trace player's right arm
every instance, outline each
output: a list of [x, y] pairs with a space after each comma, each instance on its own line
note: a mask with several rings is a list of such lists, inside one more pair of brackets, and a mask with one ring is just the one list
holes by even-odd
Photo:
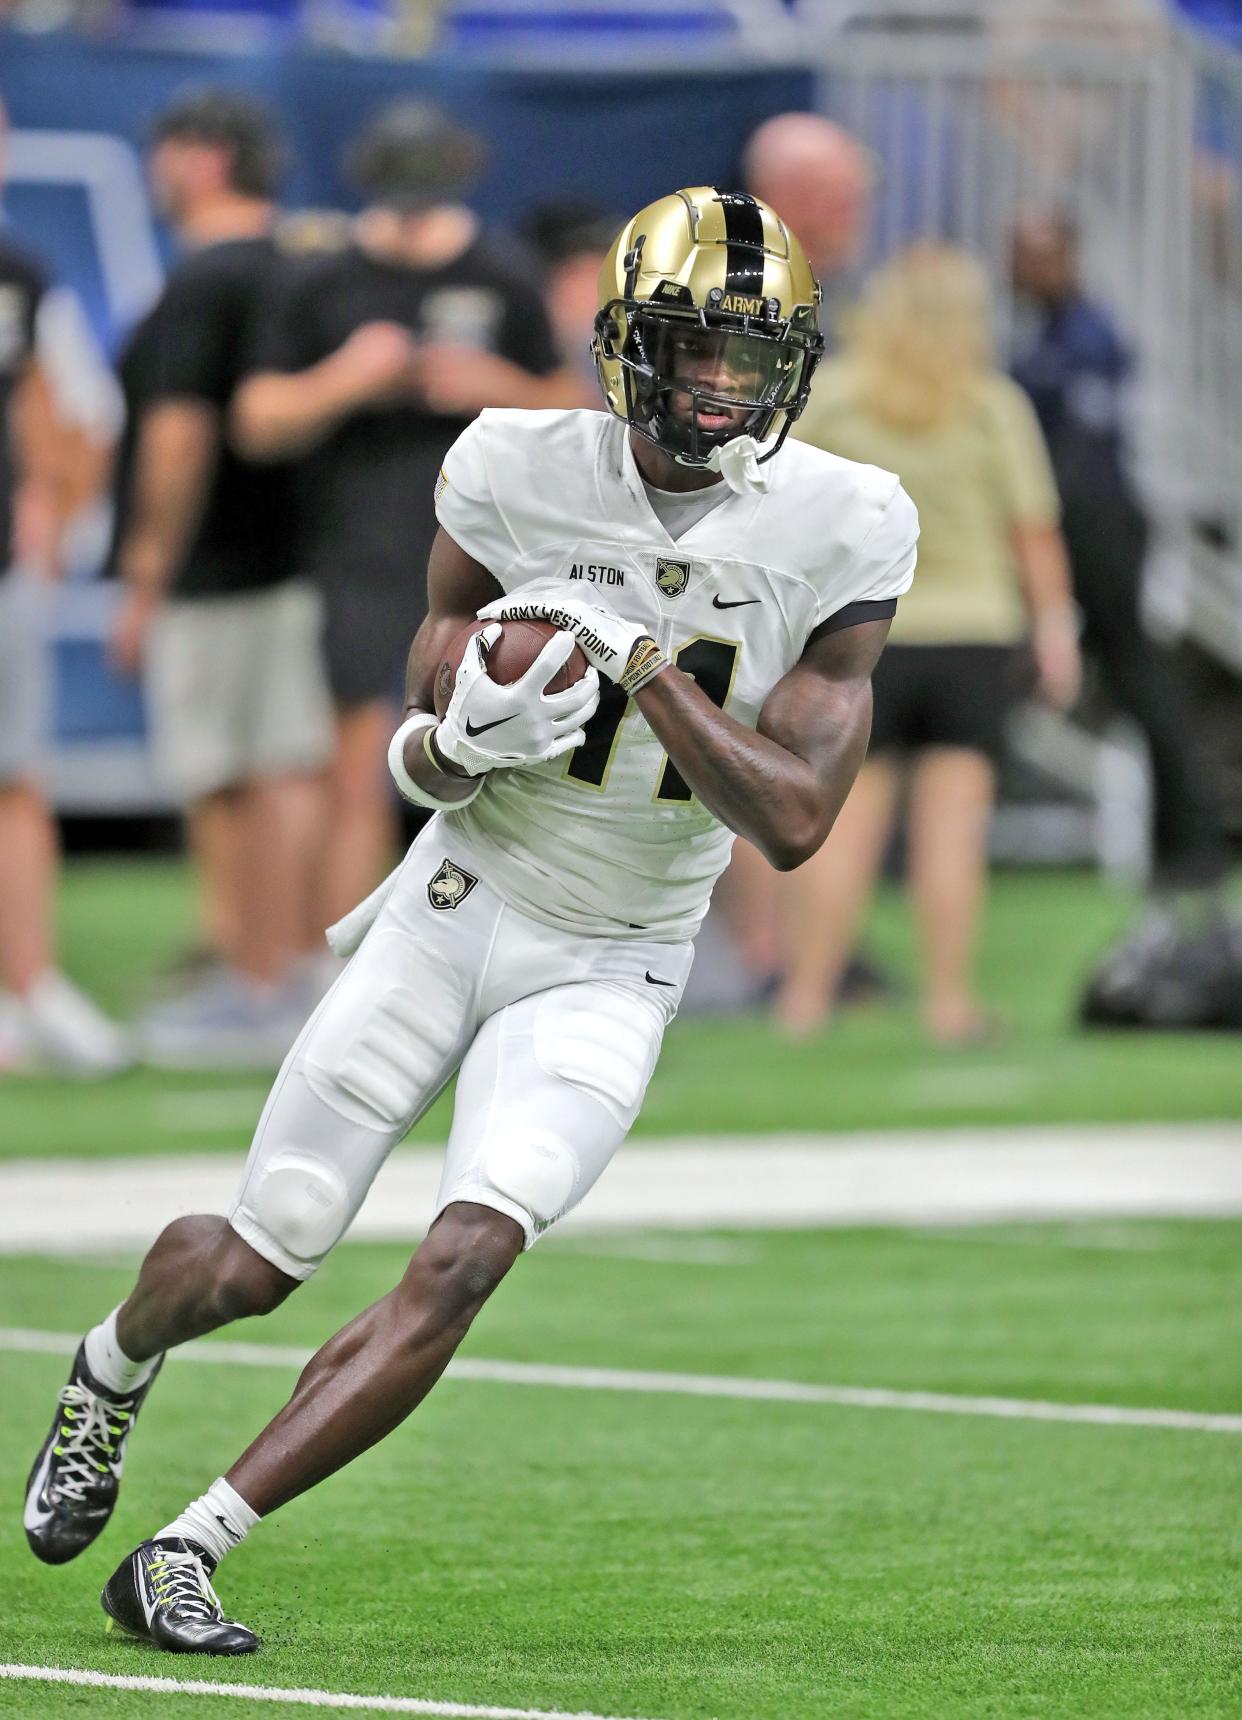
[[[499, 584], [485, 567], [460, 548], [442, 528], [434, 540], [428, 566], [428, 613], [413, 641], [407, 664], [404, 718], [434, 714], [434, 677], [457, 633], [474, 621], [478, 610], [502, 594]], [[478, 784], [444, 759], [434, 763], [426, 746], [422, 730], [417, 730], [405, 739], [401, 758], [411, 779], [427, 792], [449, 804], [470, 799]]]
[[574, 652], [574, 639], [566, 632], [555, 633], [521, 677], [503, 684], [490, 678], [485, 651], [501, 630], [497, 622], [470, 637], [457, 669], [452, 694], [442, 718], [436, 719], [433, 694], [436, 678], [459, 630], [475, 621], [475, 610], [495, 597], [500, 587], [486, 568], [440, 528], [429, 563], [429, 613], [412, 646], [408, 665], [406, 717], [390, 748], [390, 767], [400, 790], [415, 802], [439, 808], [461, 805], [478, 792], [488, 771], [545, 763], [582, 744], [586, 725], [598, 705], [598, 674], [592, 667], [569, 688], [554, 693], [549, 686]]

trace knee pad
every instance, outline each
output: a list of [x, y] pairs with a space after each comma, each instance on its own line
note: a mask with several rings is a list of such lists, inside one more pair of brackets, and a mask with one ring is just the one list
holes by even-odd
[[567, 1143], [551, 1133], [518, 1124], [506, 1140], [489, 1145], [483, 1156], [482, 1169], [486, 1183], [529, 1214], [538, 1231], [553, 1223], [570, 1203], [578, 1179], [578, 1160]]
[[261, 1170], [247, 1203], [263, 1230], [295, 1260], [313, 1262], [330, 1250], [349, 1224], [352, 1214], [351, 1198], [345, 1180], [333, 1166], [309, 1154], [292, 1149], [277, 1153]]

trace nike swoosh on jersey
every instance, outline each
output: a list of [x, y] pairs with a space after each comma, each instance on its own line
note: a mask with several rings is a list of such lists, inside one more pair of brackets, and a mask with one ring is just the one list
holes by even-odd
[[474, 738], [483, 734], [494, 728], [510, 721], [516, 713], [511, 713], [510, 715], [476, 727], [467, 719], [465, 723], [465, 733], [470, 738]]
[[719, 610], [725, 610], [761, 602], [761, 599], [730, 600], [721, 600], [719, 596], [713, 596], [713, 606]]
[[652, 976], [648, 970], [645, 975], [646, 982], [652, 985], [670, 987], [675, 988], [677, 982], [668, 981]]

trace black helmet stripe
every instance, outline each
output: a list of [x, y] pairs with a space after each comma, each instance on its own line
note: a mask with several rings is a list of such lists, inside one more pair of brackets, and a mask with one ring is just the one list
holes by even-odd
[[764, 283], [765, 263], [763, 222], [760, 207], [753, 197], [745, 193], [728, 193], [718, 191], [724, 212], [727, 242], [725, 293], [762, 298]]

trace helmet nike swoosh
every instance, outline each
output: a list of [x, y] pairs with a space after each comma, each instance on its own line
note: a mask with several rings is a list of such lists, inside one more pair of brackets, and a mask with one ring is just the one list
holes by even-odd
[[723, 610], [759, 603], [762, 599], [733, 600], [729, 601], [721, 600], [719, 596], [713, 596], [713, 607]]
[[483, 734], [494, 728], [512, 720], [516, 713], [512, 713], [504, 718], [494, 720], [483, 725], [473, 726], [467, 718], [465, 724], [465, 733], [470, 738], [474, 738]]

